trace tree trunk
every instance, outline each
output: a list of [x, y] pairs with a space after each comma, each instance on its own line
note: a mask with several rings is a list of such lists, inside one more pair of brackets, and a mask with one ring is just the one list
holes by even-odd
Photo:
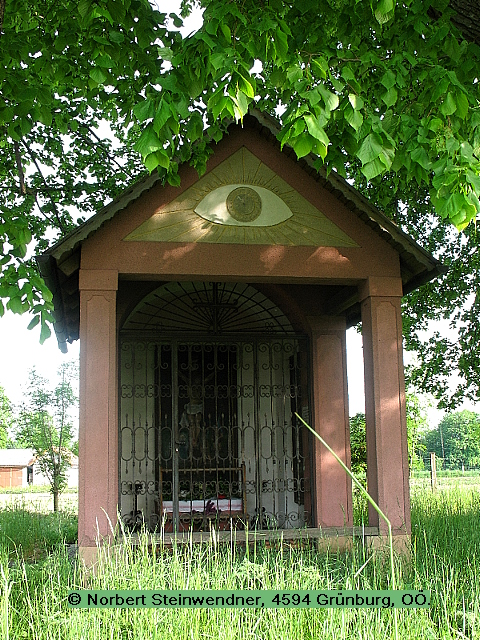
[[54, 488], [53, 494], [54, 502], [54, 512], [58, 512], [59, 508], [59, 492], [57, 488]]
[[480, 0], [450, 0], [450, 8], [454, 10], [456, 14], [452, 19], [453, 24], [460, 30], [464, 38], [468, 41], [473, 42], [480, 46]]

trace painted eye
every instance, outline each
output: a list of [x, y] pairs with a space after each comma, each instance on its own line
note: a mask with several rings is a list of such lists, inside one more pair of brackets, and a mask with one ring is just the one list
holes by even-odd
[[255, 226], [262, 227], [273, 226], [285, 221], [293, 215], [287, 204], [278, 196], [268, 189], [254, 185], [236, 184], [220, 186], [207, 194], [193, 210], [200, 216], [211, 222], [224, 225], [239, 226]]

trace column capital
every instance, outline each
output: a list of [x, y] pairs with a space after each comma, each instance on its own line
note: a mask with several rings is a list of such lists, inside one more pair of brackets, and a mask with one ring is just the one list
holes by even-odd
[[401, 278], [389, 277], [371, 276], [358, 285], [359, 296], [359, 300], [362, 301], [369, 297], [403, 297], [403, 287]]
[[102, 291], [116, 291], [118, 288], [118, 271], [114, 270], [101, 270], [79, 269], [79, 290]]

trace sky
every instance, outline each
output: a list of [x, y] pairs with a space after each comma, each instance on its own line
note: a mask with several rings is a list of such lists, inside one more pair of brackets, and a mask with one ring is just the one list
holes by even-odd
[[72, 361], [78, 362], [79, 352], [79, 341], [69, 347], [68, 354], [62, 354], [58, 348], [56, 340], [53, 335], [41, 346], [39, 342], [39, 326], [30, 331], [26, 328], [33, 317], [27, 314], [17, 315], [7, 310], [0, 320], [0, 384], [10, 401], [16, 405], [21, 405], [23, 400], [28, 380], [29, 371], [34, 367], [39, 375], [48, 379], [53, 388], [57, 382], [57, 371], [62, 363]]

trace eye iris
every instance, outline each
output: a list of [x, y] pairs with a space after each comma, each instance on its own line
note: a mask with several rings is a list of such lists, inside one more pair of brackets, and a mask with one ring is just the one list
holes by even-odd
[[227, 210], [233, 218], [241, 222], [249, 222], [254, 220], [259, 217], [262, 209], [262, 202], [260, 196], [255, 190], [248, 187], [238, 187], [230, 192], [226, 201]]

